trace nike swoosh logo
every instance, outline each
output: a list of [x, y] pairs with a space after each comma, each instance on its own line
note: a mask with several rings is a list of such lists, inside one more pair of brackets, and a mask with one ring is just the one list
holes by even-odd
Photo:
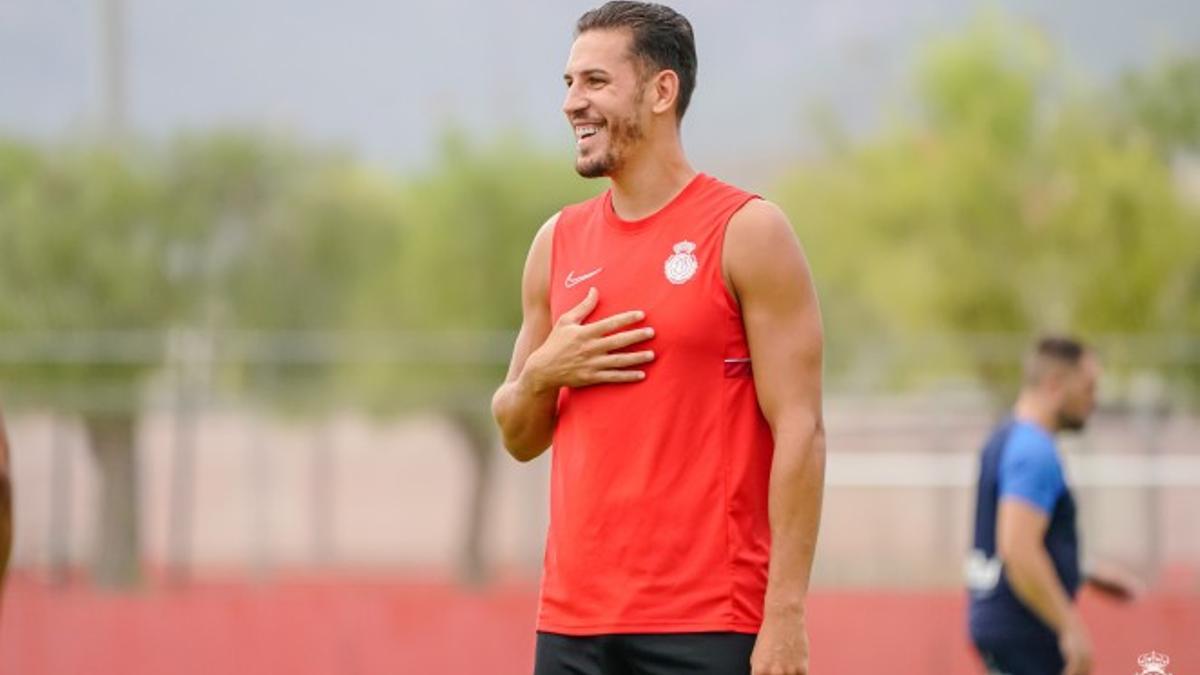
[[595, 276], [601, 272], [603, 268], [599, 268], [579, 276], [573, 276], [573, 270], [569, 272], [565, 280], [565, 288], [571, 288]]

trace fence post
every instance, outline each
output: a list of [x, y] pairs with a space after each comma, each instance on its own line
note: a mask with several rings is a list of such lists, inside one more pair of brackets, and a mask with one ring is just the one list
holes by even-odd
[[73, 498], [73, 459], [63, 426], [64, 420], [56, 415], [51, 415], [51, 482], [49, 512], [48, 547], [51, 582], [56, 585], [63, 585], [68, 581], [71, 562], [70, 558]]
[[[1135, 378], [1131, 387], [1131, 395], [1134, 411], [1134, 424], [1142, 440], [1143, 454], [1151, 460], [1150, 466], [1158, 467], [1157, 459], [1162, 455], [1162, 427], [1166, 417], [1166, 403], [1164, 395], [1164, 383], [1158, 375], [1150, 372], [1141, 372]], [[1148, 478], [1148, 483], [1143, 489], [1146, 546], [1147, 558], [1144, 562], [1143, 576], [1151, 579], [1162, 573], [1164, 539], [1162, 529], [1163, 502], [1162, 491], [1158, 474], [1153, 472]]]
[[249, 434], [249, 445], [247, 452], [249, 496], [251, 512], [249, 534], [250, 538], [251, 564], [255, 578], [261, 581], [269, 574], [272, 565], [270, 515], [270, 496], [272, 489], [270, 462], [262, 442], [260, 422], [251, 421], [252, 427]]
[[336, 534], [335, 529], [336, 487], [337, 475], [333, 447], [335, 435], [330, 428], [332, 423], [327, 421], [318, 421], [310, 451], [310, 516], [312, 525], [311, 556], [315, 565], [322, 567], [336, 561]]
[[175, 389], [175, 404], [173, 412], [173, 438], [168, 515], [168, 582], [175, 584], [185, 584], [190, 580], [191, 566], [191, 551], [194, 517], [195, 454], [196, 420], [198, 409], [197, 394], [190, 361], [196, 356], [195, 335], [182, 331], [173, 332]]

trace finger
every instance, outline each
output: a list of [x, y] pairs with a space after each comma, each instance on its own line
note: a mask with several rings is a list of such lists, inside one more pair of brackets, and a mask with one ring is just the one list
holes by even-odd
[[643, 312], [639, 310], [633, 310], [617, 314], [586, 325], [592, 335], [607, 335], [623, 327], [637, 322], [643, 320], [645, 316]]
[[595, 287], [590, 287], [584, 299], [580, 303], [564, 312], [560, 317], [559, 322], [578, 323], [582, 323], [591, 313], [595, 308], [598, 303], [598, 292]]
[[598, 357], [593, 360], [593, 365], [599, 369], [605, 370], [621, 368], [647, 363], [653, 360], [655, 356], [653, 351], [644, 351], [612, 354], [608, 354]]
[[1135, 591], [1134, 586], [1120, 582], [1117, 582], [1107, 589], [1109, 594], [1117, 600], [1127, 602], [1135, 598]]
[[591, 381], [592, 384], [610, 383], [624, 383], [637, 382], [645, 379], [645, 373], [640, 370], [622, 370], [603, 370], [595, 372], [592, 376]]
[[599, 339], [596, 343], [597, 350], [605, 353], [617, 350], [649, 339], [654, 337], [655, 333], [654, 329], [650, 327], [643, 328], [619, 332]]

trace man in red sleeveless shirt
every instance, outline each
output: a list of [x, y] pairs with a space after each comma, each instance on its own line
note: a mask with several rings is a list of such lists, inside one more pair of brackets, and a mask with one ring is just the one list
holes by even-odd
[[585, 177], [608, 177], [612, 189], [586, 202], [566, 207], [547, 221], [534, 238], [523, 275], [523, 321], [506, 381], [494, 395], [493, 410], [508, 450], [518, 461], [530, 461], [552, 446], [550, 518], [538, 620], [535, 675], [644, 673], [767, 674], [809, 672], [805, 604], [822, 503], [825, 444], [821, 408], [822, 332], [818, 304], [805, 257], [786, 218], [776, 206], [692, 169], [682, 149], [679, 126], [695, 84], [696, 56], [691, 25], [667, 6], [634, 2], [611, 2], [580, 17], [565, 73], [564, 111], [577, 137], [576, 170]]

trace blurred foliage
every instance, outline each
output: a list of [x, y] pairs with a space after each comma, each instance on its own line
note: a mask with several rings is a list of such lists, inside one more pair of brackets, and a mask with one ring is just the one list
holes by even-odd
[[383, 331], [409, 338], [413, 359], [407, 369], [382, 369], [368, 364], [359, 370], [357, 379], [373, 408], [385, 410], [416, 403], [442, 408], [464, 404], [477, 409], [504, 375], [512, 339], [521, 322], [520, 293], [521, 269], [532, 238], [539, 226], [565, 204], [586, 199], [602, 187], [579, 178], [572, 172], [569, 156], [543, 152], [517, 132], [491, 144], [475, 145], [459, 130], [446, 131], [432, 167], [411, 177], [402, 188], [403, 211], [406, 215], [405, 245], [390, 250], [385, 261], [370, 268], [353, 300], [353, 327], [368, 334]]
[[[12, 347], [28, 356], [19, 364], [17, 357], [0, 362], [0, 375], [23, 400], [54, 400], [54, 405], [69, 412], [107, 412], [135, 410], [140, 403], [142, 378], [159, 364], [166, 345], [163, 331], [181, 318], [192, 299], [171, 282], [168, 267], [169, 251], [178, 234], [158, 214], [161, 178], [142, 163], [106, 147], [62, 147], [44, 150], [6, 141], [0, 148], [0, 290], [0, 331], [26, 338]], [[118, 348], [103, 349], [70, 340], [73, 334], [118, 331], [139, 354], [134, 356]]]
[[1146, 134], [1165, 155], [1183, 151], [1193, 153], [1200, 152], [1200, 55], [1163, 61], [1145, 72], [1127, 72], [1111, 97], [1110, 105], [1117, 110], [1131, 133]]
[[[346, 403], [386, 416], [425, 406], [447, 414], [468, 441], [476, 481], [463, 562], [469, 578], [482, 578], [481, 527], [490, 477], [491, 426], [486, 399], [503, 374], [520, 316], [520, 273], [533, 234], [560, 206], [592, 196], [605, 185], [576, 178], [567, 155], [544, 151], [516, 132], [482, 143], [450, 127], [428, 167], [404, 176], [390, 175], [337, 152], [254, 131], [191, 134], [160, 147], [117, 147], [102, 143], [46, 145], [0, 140], [0, 381], [6, 402], [41, 406], [84, 419], [111, 495], [137, 490], [131, 449], [147, 383], [183, 356], [208, 384], [281, 411], [312, 417]], [[786, 172], [773, 196], [788, 211], [808, 251], [822, 298], [832, 379], [873, 389], [970, 372], [1004, 400], [1015, 383], [1017, 353], [1034, 333], [1051, 330], [1096, 336], [1156, 335], [1166, 342], [1113, 341], [1117, 363], [1152, 365], [1165, 377], [1200, 385], [1200, 222], [1195, 171], [1200, 144], [1200, 58], [1176, 58], [1124, 77], [1105, 91], [1079, 92], [1045, 40], [1021, 25], [994, 14], [926, 49], [912, 80], [910, 112], [866, 137], [854, 137], [822, 117], [826, 151]], [[136, 548], [136, 527], [100, 537], [127, 542], [113, 565], [128, 565]], [[128, 501], [104, 510], [108, 525], [137, 522]], [[182, 383], [198, 375], [175, 371]]]
[[[1043, 40], [1019, 25], [994, 16], [979, 21], [966, 33], [930, 46], [914, 78], [916, 113], [859, 142], [846, 146], [835, 132], [824, 156], [801, 166], [781, 182], [778, 194], [809, 251], [827, 319], [832, 367], [853, 379], [856, 367], [869, 363], [870, 373], [909, 383], [919, 377], [971, 369], [994, 391], [1007, 397], [1014, 386], [1020, 345], [1000, 336], [1067, 330], [1088, 337], [1117, 334], [1195, 334], [1200, 313], [1200, 223], [1194, 203], [1188, 205], [1158, 144], [1187, 141], [1175, 123], [1199, 112], [1196, 81], [1175, 100], [1163, 88], [1179, 85], [1180, 76], [1126, 79], [1124, 111], [1105, 108], [1106, 94], [1072, 94]], [[1122, 133], [1158, 118], [1146, 110], [1171, 110], [1160, 132]], [[900, 354], [887, 356], [896, 368], [879, 368], [878, 355], [864, 353], [884, 343]], [[1187, 113], [1176, 106], [1186, 100], [1192, 108]]]
[[184, 253], [186, 276], [199, 299], [191, 323], [204, 335], [224, 336], [212, 349], [225, 363], [222, 384], [290, 413], [306, 415], [320, 412], [340, 400], [342, 345], [330, 335], [347, 328], [352, 293], [374, 266], [388, 263], [403, 235], [404, 217], [395, 181], [339, 156], [302, 147], [289, 140], [245, 133], [225, 132], [210, 136], [182, 138], [172, 146], [166, 160], [172, 217], [190, 226], [199, 224], [206, 234]]
[[[0, 195], [0, 331], [13, 336], [4, 346], [17, 352], [0, 361], [0, 378], [25, 402], [52, 406], [57, 412], [80, 415], [103, 485], [97, 516], [97, 553], [93, 570], [98, 582], [107, 586], [131, 587], [139, 581], [140, 528], [137, 507], [139, 483], [133, 445], [141, 406], [143, 379], [160, 365], [166, 348], [166, 330], [182, 319], [192, 299], [173, 283], [168, 267], [170, 248], [180, 235], [159, 213], [161, 186], [158, 175], [130, 154], [106, 147], [60, 148], [50, 154], [10, 145], [0, 151]], [[109, 335], [103, 342], [82, 336]]]
[[[520, 269], [534, 231], [563, 204], [591, 196], [604, 185], [576, 178], [565, 155], [543, 151], [516, 132], [484, 144], [451, 127], [428, 167], [397, 178], [345, 155], [254, 131], [191, 134], [158, 148], [0, 143], [0, 330], [7, 334], [3, 378], [25, 398], [79, 411], [86, 399], [67, 403], [72, 392], [95, 392], [113, 408], [136, 407], [146, 375], [156, 372], [171, 348], [168, 331], [215, 341], [207, 349], [228, 365], [219, 371], [219, 385], [305, 415], [347, 399], [385, 414], [417, 405], [449, 406], [468, 388], [473, 398], [499, 379], [519, 316]], [[998, 15], [987, 15], [962, 34], [932, 43], [918, 60], [904, 114], [869, 136], [854, 138], [824, 119], [827, 150], [786, 173], [774, 195], [790, 214], [809, 250], [824, 302], [832, 368], [851, 379], [865, 372], [869, 386], [911, 382], [918, 373], [960, 372], [966, 366], [1000, 389], [1012, 383], [1012, 344], [996, 337], [1064, 329], [1089, 335], [1140, 334], [1193, 335], [1200, 331], [1200, 239], [1194, 186], [1181, 179], [1200, 142], [1200, 58], [1177, 58], [1125, 76], [1102, 92], [1075, 92], [1051, 45], [1034, 31]], [[96, 363], [85, 362], [86, 346], [40, 344], [38, 335], [92, 335], [119, 330]], [[35, 355], [19, 365], [12, 356], [23, 349]]]

